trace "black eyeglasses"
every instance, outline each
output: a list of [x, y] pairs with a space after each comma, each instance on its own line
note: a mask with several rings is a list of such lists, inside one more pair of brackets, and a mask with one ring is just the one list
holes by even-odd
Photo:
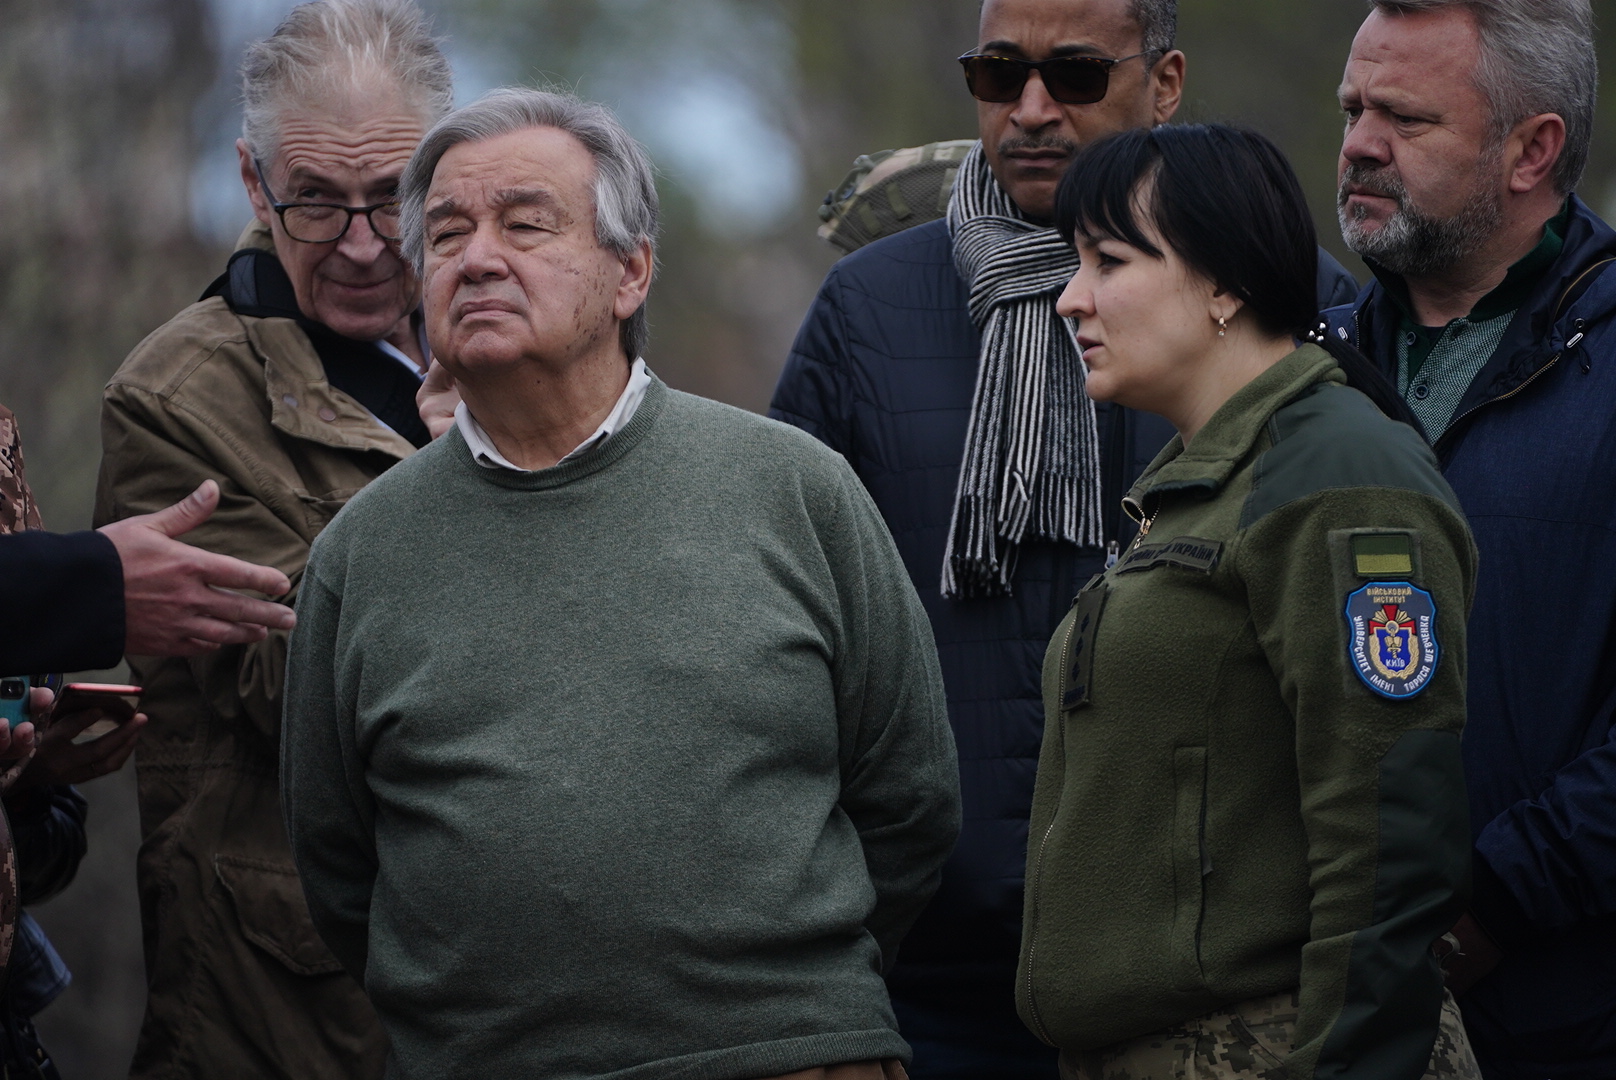
[[365, 214], [373, 232], [385, 241], [398, 241], [401, 235], [399, 202], [393, 201], [357, 207], [325, 203], [280, 202], [270, 189], [260, 162], [255, 156], [254, 163], [260, 183], [273, 208], [277, 213], [288, 236], [297, 241], [308, 243], [325, 243], [337, 241], [343, 237], [357, 214]]
[[964, 68], [968, 88], [974, 97], [984, 102], [1001, 103], [1016, 101], [1021, 95], [1031, 71], [1038, 71], [1046, 89], [1054, 100], [1066, 104], [1091, 104], [1103, 100], [1107, 92], [1111, 69], [1121, 62], [1152, 55], [1153, 49], [1125, 57], [1113, 59], [1090, 56], [1063, 56], [1037, 61], [996, 55], [968, 54], [958, 58]]

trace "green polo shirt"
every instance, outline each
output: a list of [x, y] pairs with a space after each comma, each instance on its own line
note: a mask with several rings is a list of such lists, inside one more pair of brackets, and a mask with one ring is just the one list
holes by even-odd
[[1460, 401], [1478, 373], [1497, 350], [1517, 310], [1526, 301], [1537, 282], [1560, 255], [1570, 214], [1569, 199], [1558, 216], [1547, 222], [1539, 244], [1509, 269], [1504, 280], [1474, 306], [1469, 314], [1438, 327], [1426, 327], [1416, 318], [1406, 280], [1370, 261], [1369, 265], [1401, 312], [1397, 336], [1398, 358], [1398, 388], [1434, 442], [1449, 428]]

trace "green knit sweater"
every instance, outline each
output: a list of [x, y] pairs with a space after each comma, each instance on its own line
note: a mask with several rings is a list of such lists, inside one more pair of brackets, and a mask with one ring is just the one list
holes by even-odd
[[629, 425], [582, 457], [530, 475], [479, 467], [454, 431], [393, 469], [351, 501], [315, 545], [301, 592], [286, 693], [281, 775], [289, 832], [316, 926], [376, 1004], [404, 1078], [741, 1080], [841, 1062], [905, 1056], [880, 974], [935, 887], [960, 823], [955, 756], [930, 627], [882, 521], [847, 463], [798, 430], [654, 384]]
[[1297, 1043], [1284, 1064], [1290, 1080], [1415, 1080], [1424, 1074], [1437, 1032], [1443, 980], [1429, 948], [1458, 918], [1467, 886], [1470, 840], [1458, 737], [1464, 721], [1466, 615], [1473, 595], [1476, 555], [1467, 525], [1431, 451], [1411, 428], [1383, 417], [1318, 346], [1301, 347], [1232, 396], [1187, 447], [1173, 439], [1128, 496], [1149, 527], [1136, 546], [1086, 588], [1057, 632], [1045, 662], [1046, 725], [1033, 806], [1018, 1004], [1029, 1027], [1052, 1044], [1081, 1052], [1150, 1033], [1233, 1003], [1300, 987]]

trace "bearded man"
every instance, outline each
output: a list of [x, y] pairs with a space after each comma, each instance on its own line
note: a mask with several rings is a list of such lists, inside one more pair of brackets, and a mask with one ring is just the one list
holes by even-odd
[[[933, 624], [961, 761], [965, 825], [936, 897], [913, 931], [888, 982], [902, 1029], [914, 1048], [916, 1080], [1054, 1080], [1057, 1055], [1028, 1033], [1014, 1011], [1013, 982], [1019, 947], [1030, 806], [1043, 725], [1040, 676], [1046, 644], [1081, 585], [1132, 539], [1135, 525], [1121, 512], [1121, 497], [1174, 432], [1164, 420], [1086, 398], [1078, 353], [1053, 301], [1076, 270], [1076, 256], [1051, 227], [1055, 187], [1078, 147], [1108, 134], [1167, 122], [1181, 100], [1186, 57], [1174, 48], [1175, 0], [988, 0], [982, 10], [979, 42], [961, 61], [978, 110], [980, 140], [961, 161], [947, 217], [861, 247], [831, 270], [798, 335], [769, 413], [807, 430], [844, 455], [867, 486], [896, 540]], [[1345, 302], [1357, 288], [1344, 270], [1320, 253], [1320, 304]]]
[[1461, 950], [1446, 961], [1483, 1073], [1490, 1080], [1592, 1080], [1616, 1075], [1616, 641], [1616, 272], [1616, 234], [1573, 194], [1587, 160], [1597, 83], [1590, 0], [1377, 0], [1353, 45], [1340, 95], [1348, 123], [1340, 161], [1340, 215], [1344, 235], [1377, 278], [1355, 304], [1328, 313], [1330, 329], [1376, 359], [1419, 417], [1469, 518], [1481, 556], [1469, 641], [1468, 719], [1463, 746], [1475, 839], [1473, 899], [1455, 933]]
[[[220, 487], [220, 510], [186, 537], [199, 548], [268, 564], [290, 579], [275, 600], [295, 601], [312, 541], [351, 495], [430, 439], [416, 401], [427, 365], [416, 278], [398, 253], [397, 183], [422, 134], [452, 104], [449, 68], [415, 7], [398, 0], [320, 0], [295, 8], [271, 37], [250, 47], [243, 65], [244, 125], [238, 148], [241, 176], [257, 220], [214, 286], [136, 348], [105, 389], [98, 524], [154, 511], [208, 479]], [[145, 935], [148, 1006], [132, 1069], [134, 1077], [365, 1078], [381, 1075], [388, 1045], [370, 1004], [314, 931], [286, 838], [276, 779], [288, 632], [276, 629], [263, 639], [183, 660], [130, 657], [151, 721], [137, 758], [143, 838], [137, 869]]]

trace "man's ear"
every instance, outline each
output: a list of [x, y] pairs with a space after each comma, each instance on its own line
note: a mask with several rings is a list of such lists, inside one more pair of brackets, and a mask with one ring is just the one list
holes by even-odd
[[620, 321], [626, 320], [644, 304], [648, 295], [654, 273], [655, 261], [652, 247], [649, 241], [643, 241], [633, 252], [622, 258], [623, 274], [618, 286], [614, 306], [614, 315]]
[[1150, 75], [1153, 107], [1153, 126], [1167, 123], [1181, 105], [1187, 59], [1181, 50], [1171, 50], [1157, 62]]
[[1512, 153], [1513, 165], [1508, 178], [1510, 192], [1517, 194], [1527, 194], [1546, 181], [1552, 182], [1552, 174], [1565, 149], [1566, 129], [1564, 119], [1557, 114], [1549, 113], [1532, 117], [1518, 123], [1510, 134], [1507, 146]]
[[256, 218], [266, 226], [273, 228], [274, 213], [259, 181], [252, 153], [244, 139], [238, 139], [236, 143], [241, 177]]

